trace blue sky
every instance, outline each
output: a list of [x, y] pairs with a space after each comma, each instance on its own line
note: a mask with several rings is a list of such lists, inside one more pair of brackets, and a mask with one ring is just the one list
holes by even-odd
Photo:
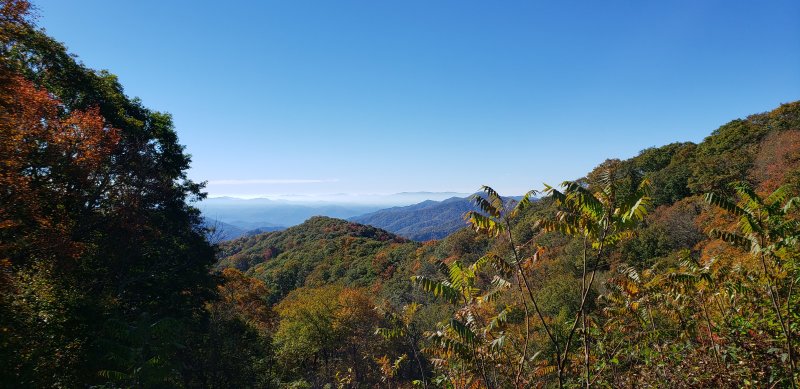
[[800, 2], [796, 1], [465, 1], [406, 0], [402, 1], [89, 1], [37, 0], [41, 25], [89, 66], [117, 73], [129, 96], [139, 96], [148, 107], [172, 113], [181, 142], [193, 157], [192, 179], [209, 181], [209, 194], [251, 196], [269, 194], [386, 193], [409, 191], [474, 191], [484, 183], [505, 193], [514, 194], [580, 176], [608, 157], [628, 158], [644, 148], [679, 141], [699, 141], [724, 122], [800, 99]]

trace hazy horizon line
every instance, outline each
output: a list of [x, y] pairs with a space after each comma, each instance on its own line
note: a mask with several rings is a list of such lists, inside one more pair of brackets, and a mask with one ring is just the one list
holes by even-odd
[[376, 192], [358, 193], [342, 192], [320, 193], [278, 193], [256, 194], [209, 194], [207, 198], [230, 198], [253, 199], [263, 198], [267, 199], [272, 198], [307, 198], [330, 197], [381, 197], [401, 195], [447, 194], [464, 194], [469, 195], [476, 192], [458, 191], [404, 191], [402, 192]]

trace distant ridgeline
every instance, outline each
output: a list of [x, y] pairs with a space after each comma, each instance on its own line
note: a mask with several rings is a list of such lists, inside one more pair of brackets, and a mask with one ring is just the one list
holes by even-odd
[[[229, 240], [256, 233], [279, 230], [283, 227], [297, 225], [314, 216], [325, 216], [346, 219], [375, 226], [414, 240], [421, 241], [441, 238], [465, 226], [463, 214], [473, 208], [466, 195], [452, 192], [405, 192], [388, 195], [362, 195], [356, 198], [332, 198], [316, 202], [303, 201], [270, 200], [265, 198], [245, 199], [222, 197], [205, 199], [197, 205], [205, 215], [206, 225], [213, 227], [212, 240]], [[385, 204], [411, 204], [422, 200], [419, 204], [389, 208]]]
[[[350, 218], [348, 220], [381, 228], [391, 232], [415, 241], [424, 241], [441, 239], [458, 230], [465, 228], [466, 224], [464, 217], [465, 213], [477, 209], [470, 198], [453, 197], [442, 201], [434, 201], [430, 200], [409, 206], [389, 208]], [[512, 197], [508, 200], [519, 200], [519, 197]]]
[[[768, 286], [750, 252], [708, 236], [713, 229], [734, 230], [740, 219], [703, 200], [707, 192], [739, 200], [744, 192], [764, 197], [786, 183], [780, 195], [762, 198], [763, 204], [782, 201], [800, 190], [800, 103], [794, 101], [769, 112], [726, 123], [699, 144], [687, 142], [646, 149], [629, 160], [608, 160], [564, 191], [585, 200], [590, 192], [603, 202], [605, 185], [613, 181], [615, 197], [645, 190], [650, 196], [631, 223], [619, 221], [628, 231], [607, 239], [599, 255], [589, 250], [589, 260], [598, 257], [597, 279], [587, 293], [586, 318], [592, 336], [576, 335], [565, 352], [563, 342], [571, 330], [568, 325], [580, 313], [581, 255], [582, 239], [572, 236], [580, 231], [557, 227], [569, 220], [555, 194], [545, 195], [514, 215], [511, 232], [517, 253], [512, 253], [507, 238], [461, 228], [464, 212], [476, 210], [468, 200], [457, 198], [382, 210], [346, 221], [318, 216], [289, 229], [221, 243], [217, 269], [235, 269], [264, 282], [266, 299], [277, 315], [272, 336], [279, 380], [321, 386], [345, 375], [361, 383], [466, 382], [495, 387], [532, 386], [542, 383], [580, 384], [588, 371], [594, 384], [612, 386], [658, 385], [668, 381], [680, 386], [735, 386], [749, 382], [788, 385], [791, 369], [787, 350], [798, 352], [797, 342], [788, 346], [766, 292], [751, 293]], [[498, 258], [526, 257], [524, 271], [530, 280], [530, 296], [511, 272], [485, 264], [487, 252]], [[529, 311], [531, 337], [525, 337], [526, 317], [521, 298], [534, 298], [548, 330], [561, 334], [551, 342], [533, 311]], [[775, 289], [783, 319], [795, 317], [800, 313], [786, 311], [800, 302], [785, 289]], [[775, 270], [771, 281], [778, 284], [789, 270]], [[339, 343], [314, 343], [334, 332]], [[412, 240], [360, 223], [369, 223], [403, 235]], [[409, 277], [426, 280], [415, 288]], [[343, 319], [350, 330], [337, 332]], [[649, 189], [636, 189], [646, 177]], [[527, 358], [521, 358], [522, 344], [527, 344]], [[554, 356], [554, 344], [561, 346], [559, 357]], [[798, 327], [786, 328], [799, 338]], [[741, 344], [741, 333], [753, 338]], [[589, 360], [581, 363], [585, 346]], [[541, 221], [555, 220], [549, 229]], [[758, 202], [745, 209], [755, 212]], [[412, 241], [445, 238], [424, 243]], [[364, 307], [380, 307], [378, 313]]]
[[211, 242], [218, 242], [236, 239], [245, 236], [250, 236], [262, 233], [282, 230], [286, 228], [282, 226], [260, 226], [249, 229], [244, 228], [207, 217], [203, 217], [203, 225], [208, 231], [208, 237]]

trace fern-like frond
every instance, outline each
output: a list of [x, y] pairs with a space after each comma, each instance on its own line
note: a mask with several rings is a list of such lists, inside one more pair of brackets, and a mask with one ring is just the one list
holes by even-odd
[[502, 209], [497, 207], [488, 200], [480, 195], [476, 194], [471, 196], [472, 202], [483, 212], [490, 216], [496, 218], [500, 217]]
[[504, 203], [502, 197], [492, 188], [488, 186], [484, 185], [481, 189], [487, 195], [488, 199], [495, 208], [502, 212], [504, 207]]
[[548, 375], [552, 374], [556, 372], [556, 366], [550, 365], [545, 365], [543, 366], [539, 366], [534, 369], [533, 374], [536, 378], [542, 378]]
[[531, 190], [526, 193], [523, 197], [515, 206], [510, 215], [512, 219], [517, 217], [519, 213], [530, 207], [534, 202], [530, 199], [538, 193], [536, 190]]
[[647, 214], [648, 209], [652, 204], [651, 198], [648, 196], [644, 196], [637, 199], [636, 201], [630, 208], [623, 217], [623, 219], [637, 221], [642, 221]]
[[620, 241], [626, 239], [633, 237], [635, 234], [635, 232], [630, 230], [624, 230], [619, 232], [607, 236], [604, 241], [604, 246], [609, 247], [614, 245]]
[[411, 302], [413, 303], [408, 304], [403, 307], [402, 321], [407, 327], [411, 323], [416, 313], [420, 309], [421, 305], [415, 302]]
[[764, 198], [764, 203], [769, 206], [778, 205], [784, 203], [790, 194], [791, 192], [791, 186], [787, 184], [782, 186], [778, 188], [774, 191], [765, 199]]
[[514, 270], [512, 266], [508, 263], [501, 257], [494, 253], [490, 252], [477, 260], [471, 267], [473, 272], [476, 273], [482, 271], [487, 265], [493, 268], [502, 275], [507, 276], [513, 273]]
[[472, 286], [474, 277], [474, 272], [470, 269], [466, 268], [457, 260], [450, 264], [449, 268], [449, 272], [450, 282], [453, 288], [458, 289], [468, 288]]
[[582, 185], [579, 183], [571, 181], [565, 181], [562, 186], [567, 197], [567, 204], [571, 204], [591, 216], [594, 220], [598, 220], [602, 219], [605, 209], [604, 205], [595, 195]]
[[556, 204], [563, 204], [566, 200], [566, 195], [553, 187], [548, 185], [549, 184], [544, 184], [544, 188], [543, 193], [545, 193], [554, 200]]
[[735, 182], [730, 185], [736, 192], [745, 202], [748, 208], [755, 209], [761, 208], [764, 204], [760, 198], [755, 192], [750, 185], [745, 182]]
[[800, 204], [800, 198], [798, 197], [793, 197], [786, 201], [786, 202], [782, 209], [783, 213], [788, 213], [792, 208], [796, 207], [799, 202]]
[[748, 238], [734, 233], [713, 229], [708, 233], [712, 238], [719, 239], [748, 251], [751, 249], [752, 242]]
[[491, 218], [474, 211], [469, 211], [465, 216], [465, 218], [472, 226], [475, 231], [479, 233], [482, 233], [491, 237], [495, 237], [502, 233], [505, 229], [505, 225]]
[[506, 323], [508, 319], [508, 315], [511, 310], [511, 306], [505, 306], [503, 310], [502, 310], [490, 320], [486, 328], [486, 332], [490, 332]]
[[463, 323], [455, 319], [450, 319], [449, 324], [450, 328], [457, 334], [463, 344], [473, 347], [477, 344], [477, 337], [473, 331], [469, 327]]
[[501, 335], [490, 342], [490, 349], [495, 352], [501, 350], [505, 345], [506, 336], [505, 335]]
[[100, 370], [98, 373], [99, 376], [103, 378], [121, 381], [121, 380], [125, 380], [131, 378], [131, 376], [122, 372], [110, 370]]
[[405, 336], [405, 330], [398, 328], [376, 328], [375, 334], [380, 336], [388, 340], [399, 338]]
[[738, 206], [728, 199], [715, 193], [708, 193], [705, 195], [705, 199], [709, 204], [714, 205], [737, 216], [741, 216], [747, 213], [746, 211]]
[[759, 223], [750, 215], [752, 214], [748, 212], [741, 216], [739, 223], [739, 227], [742, 233], [746, 234], [750, 234], [755, 232], [758, 233], [762, 233], [763, 229]]
[[439, 297], [452, 304], [457, 304], [462, 294], [456, 289], [449, 285], [444, 284], [444, 283], [432, 280], [423, 276], [414, 276], [410, 278], [414, 284], [426, 292], [431, 293], [436, 297]]

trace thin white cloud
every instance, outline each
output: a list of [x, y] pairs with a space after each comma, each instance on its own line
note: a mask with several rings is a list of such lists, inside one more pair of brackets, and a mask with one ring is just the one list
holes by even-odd
[[338, 179], [233, 179], [229, 180], [214, 180], [208, 181], [208, 185], [243, 185], [266, 184], [304, 184], [323, 183], [338, 182]]

